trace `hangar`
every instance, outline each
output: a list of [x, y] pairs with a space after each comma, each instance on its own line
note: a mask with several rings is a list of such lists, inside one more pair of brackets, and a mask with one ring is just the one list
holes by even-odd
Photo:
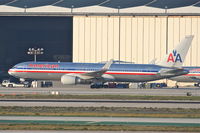
[[33, 58], [25, 53], [29, 47], [43, 47], [45, 50], [45, 54], [40, 56], [38, 60], [55, 61], [92, 62], [97, 62], [106, 61], [112, 58], [116, 60], [140, 63], [148, 63], [152, 60], [155, 59], [159, 60], [161, 58], [180, 41], [186, 35], [193, 34], [195, 37], [191, 48], [186, 59], [185, 65], [190, 66], [200, 66], [200, 61], [198, 60], [200, 48], [199, 44], [200, 42], [200, 0], [41, 0], [0, 0], [0, 39], [1, 53], [0, 68], [6, 71], [11, 66], [19, 62], [30, 60]]

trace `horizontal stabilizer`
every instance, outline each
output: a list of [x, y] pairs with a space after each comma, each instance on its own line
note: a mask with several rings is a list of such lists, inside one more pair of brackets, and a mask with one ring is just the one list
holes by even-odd
[[172, 76], [177, 76], [187, 74], [189, 73], [189, 71], [181, 68], [171, 68], [173, 69], [168, 68], [164, 68], [160, 70], [159, 73], [161, 76], [171, 77]]

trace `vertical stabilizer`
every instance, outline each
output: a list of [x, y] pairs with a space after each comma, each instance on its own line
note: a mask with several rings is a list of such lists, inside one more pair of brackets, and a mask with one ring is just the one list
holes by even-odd
[[192, 35], [187, 35], [189, 36], [185, 36], [185, 38], [177, 45], [175, 49], [174, 49], [169, 53], [166, 55], [164, 59], [157, 63], [157, 65], [168, 67], [181, 67], [183, 64], [186, 56], [191, 45], [191, 43], [193, 39], [194, 36]]

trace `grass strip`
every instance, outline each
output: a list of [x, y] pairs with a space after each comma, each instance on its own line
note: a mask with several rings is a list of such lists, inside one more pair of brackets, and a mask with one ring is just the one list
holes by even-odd
[[200, 118], [200, 110], [198, 109], [194, 109], [174, 108], [147, 108], [127, 107], [16, 107], [18, 106], [14, 107], [6, 106], [8, 107], [0, 107], [0, 115], [3, 116], [13, 115], [24, 116], [80, 116], [84, 116], [107, 117], [153, 117], [160, 118], [158, 117], [171, 118]]
[[0, 99], [105, 99], [122, 100], [196, 100], [196, 101], [200, 100], [200, 96], [143, 96], [125, 95], [50, 95], [32, 94], [26, 94], [22, 95], [12, 94], [13, 95], [7, 94], [0, 94]]
[[74, 130], [97, 131], [101, 130], [102, 131], [157, 131], [180, 132], [200, 132], [200, 127], [187, 127], [169, 126], [139, 126], [133, 125], [135, 126], [125, 125], [87, 125], [75, 125], [57, 124], [19, 124], [1, 124], [0, 126], [0, 130]]

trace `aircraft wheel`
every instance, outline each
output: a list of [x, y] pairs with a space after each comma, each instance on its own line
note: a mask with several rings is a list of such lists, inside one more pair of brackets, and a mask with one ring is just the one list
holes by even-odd
[[7, 86], [12, 88], [13, 86], [14, 85], [10, 84]]
[[176, 84], [175, 88], [179, 88], [178, 84], [177, 86]]
[[200, 83], [197, 83], [197, 87], [200, 87]]
[[23, 86], [27, 88], [30, 86], [26, 84]]

